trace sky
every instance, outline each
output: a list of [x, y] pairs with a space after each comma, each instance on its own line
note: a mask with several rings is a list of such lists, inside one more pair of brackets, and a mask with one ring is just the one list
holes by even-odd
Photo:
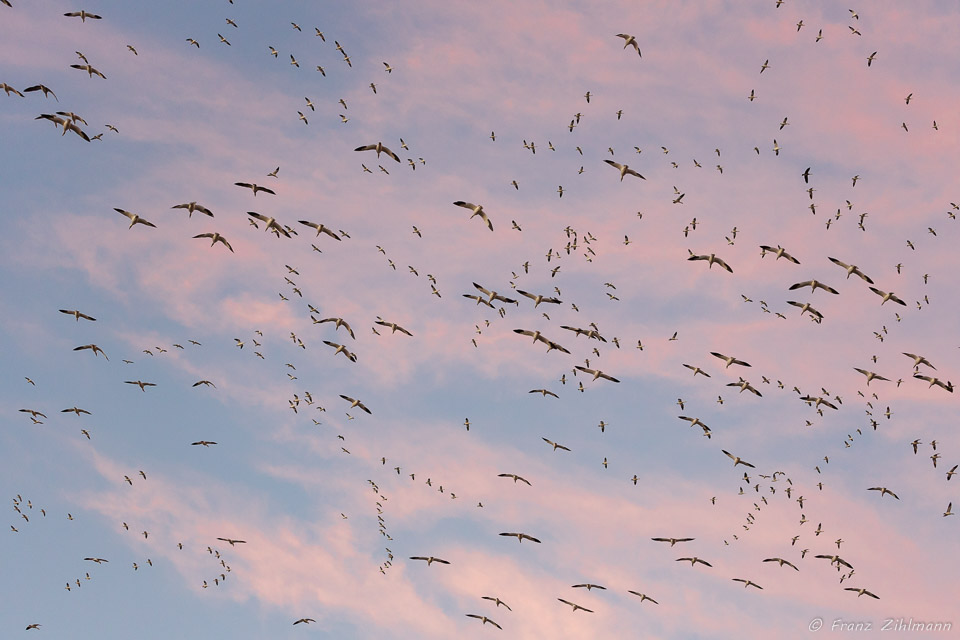
[[[233, 637], [238, 638], [792, 638], [839, 633], [850, 623], [877, 635], [887, 620], [952, 625], [933, 637], [959, 637], [955, 582], [960, 563], [960, 480], [949, 473], [960, 461], [955, 421], [960, 297], [956, 296], [960, 70], [955, 3], [697, 2], [440, 2], [340, 3], [231, 1], [142, 3], [10, 0], [2, 14], [0, 119], [2, 208], [0, 219], [0, 484], [8, 501], [0, 554], [0, 635], [99, 638]], [[172, 207], [193, 201], [213, 214]]]

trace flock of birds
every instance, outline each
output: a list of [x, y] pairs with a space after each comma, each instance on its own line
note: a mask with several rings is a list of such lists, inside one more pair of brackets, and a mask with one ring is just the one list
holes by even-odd
[[[752, 503], [741, 524], [744, 532], [756, 527], [761, 513], [775, 500], [784, 500], [797, 505], [796, 534], [785, 541], [782, 555], [764, 559], [762, 563], [772, 563], [799, 573], [807, 556], [826, 561], [837, 570], [837, 578], [842, 590], [878, 600], [884, 596], [856, 581], [856, 571], [852, 563], [841, 556], [843, 537], [831, 539], [823, 523], [806, 525], [805, 504], [815, 502], [816, 498], [806, 496], [787, 473], [756, 461], [751, 462], [718, 446], [717, 455], [725, 455], [737, 470], [743, 469], [738, 495], [749, 496]], [[839, 257], [806, 255], [801, 247], [791, 247], [789, 251], [779, 244], [758, 245], [758, 258], [779, 264], [781, 258], [786, 262], [784, 273], [797, 274], [784, 277], [784, 303], [799, 310], [799, 315], [819, 325], [829, 323], [828, 298], [842, 295], [840, 290], [854, 286], [865, 286], [880, 299], [877, 306], [888, 309], [887, 302], [899, 307], [892, 319], [899, 323], [911, 307], [910, 297], [899, 290], [895, 293], [889, 277], [874, 274], [876, 280], [861, 269], [850, 254]], [[587, 265], [597, 257], [600, 240], [589, 232], [567, 226], [563, 231], [567, 242], [559, 251], [550, 246], [539, 266], [528, 260], [511, 272], [507, 285], [499, 289], [473, 281], [473, 289], [459, 294], [455, 299], [466, 298], [485, 313], [491, 311], [499, 318], [476, 323], [472, 346], [478, 349], [483, 347], [477, 338], [496, 323], [509, 324], [508, 315], [527, 313], [527, 319], [538, 313], [548, 324], [553, 322], [545, 309], [557, 314], [568, 308], [575, 313], [581, 312], [576, 303], [567, 302], [559, 286], [532, 291], [535, 287], [521, 284], [521, 280], [532, 272], [561, 280], [560, 265], [555, 263], [568, 256], [581, 256]], [[585, 392], [591, 384], [622, 384], [625, 388], [631, 381], [621, 374], [602, 370], [599, 364], [606, 350], [626, 348], [633, 343], [602, 329], [594, 322], [586, 322], [581, 326], [558, 324], [556, 330], [510, 326], [518, 352], [536, 347], [556, 354], [557, 361], [577, 350], [564, 338], [580, 343], [579, 338], [584, 337], [590, 347], [590, 355], [581, 363], [567, 362], [557, 381], [561, 387], [551, 382], [525, 393], [542, 396], [544, 402], [560, 398], [569, 381], [580, 392]], [[698, 384], [711, 385], [715, 376], [735, 373], [737, 379], [722, 384], [738, 396], [746, 391], [758, 398], [774, 393], [796, 394], [798, 412], [806, 426], [813, 426], [817, 416], [841, 410], [845, 398], [826, 389], [804, 389], [759, 373], [763, 366], [754, 366], [741, 357], [713, 351], [704, 353], [699, 363], [677, 362], [675, 366], [689, 369]], [[308, 319], [323, 333], [319, 341], [331, 350], [327, 353], [332, 359], [341, 356], [352, 366], [365, 357], [355, 346], [357, 339], [354, 327], [364, 326], [382, 339], [401, 340], [430, 340], [429, 336], [379, 316], [372, 320], [360, 318], [344, 318], [303, 301], [304, 291], [295, 279], [302, 275], [298, 267], [285, 265], [276, 271], [285, 283], [286, 289], [278, 293], [280, 302], [298, 306], [304, 320]], [[863, 390], [858, 392], [865, 404], [868, 421], [854, 428], [844, 441], [844, 448], [850, 448], [857, 439], [879, 429], [882, 417], [889, 421], [893, 413], [888, 405], [884, 411], [880, 395], [883, 385], [899, 387], [903, 384], [923, 385], [939, 393], [952, 394], [955, 386], [948, 375], [936, 367], [931, 358], [907, 350], [899, 363], [884, 364], [881, 374], [872, 369], [881, 364], [875, 355], [871, 364], [851, 368], [851, 377], [855, 373], [863, 376]], [[304, 235], [313, 252], [323, 253], [320, 242], [357, 243], [348, 232], [314, 220], [283, 220], [252, 210], [246, 212], [247, 224], [284, 242], [304, 242], [299, 235]], [[349, 421], [359, 417], [357, 410], [373, 417], [377, 409], [376, 399], [359, 398], [355, 392], [345, 389], [345, 393], [323, 394], [317, 391], [301, 390], [286, 398], [282, 408], [299, 416], [308, 407], [314, 416], [327, 411], [321, 398], [327, 397], [345, 411]], [[224, 536], [211, 540], [205, 551], [215, 560], [208, 569], [212, 572], [199, 584], [204, 588], [223, 586], [232, 570], [224, 551], [217, 547], [217, 541], [226, 544], [232, 552], [241, 554], [246, 541], [226, 531]], [[496, 209], [464, 200], [451, 202], [451, 215], [463, 215], [465, 234], [473, 230], [468, 225], [494, 232], [502, 227]], [[88, 121], [71, 110], [57, 110], [53, 113], [40, 113], [35, 119], [52, 122], [64, 137], [68, 131], [87, 142], [103, 141], [103, 134], [90, 135]], [[938, 459], [959, 455], [935, 440], [926, 442], [918, 438], [903, 445], [919, 456], [921, 444], [929, 444], [931, 467], [944, 475], [942, 479], [945, 483], [958, 473], [958, 464], [938, 466]], [[9, 98], [67, 104], [70, 96], [56, 94], [53, 89], [41, 83], [20, 89], [1, 82], [0, 87]], [[388, 159], [399, 165], [405, 164], [400, 156], [382, 141], [357, 145], [355, 152], [367, 162], [376, 163], [384, 175], [390, 171], [380, 163]], [[18, 495], [12, 500], [17, 522], [9, 526], [12, 534], [26, 533], [37, 512], [45, 519], [47, 511]], [[686, 261], [707, 264], [688, 267], [733, 274], [738, 267], [713, 250], [701, 252], [690, 249]], [[114, 207], [114, 211], [127, 219], [129, 233], [150, 233], [163, 223], [147, 219], [143, 205], [131, 208]], [[490, 617], [502, 608], [510, 614], [514, 610], [497, 595], [478, 594], [478, 599], [492, 603], [486, 613], [464, 612], [465, 616], [500, 630], [510, 626]], [[233, 184], [249, 195], [251, 207], [267, 198], [282, 198], [283, 189], [250, 181], [238, 181]], [[234, 338], [232, 344], [245, 355], [265, 361], [264, 332], [255, 330], [245, 338]], [[641, 173], [624, 162], [605, 157], [597, 166], [609, 165], [616, 173], [608, 172], [610, 180], [625, 184], [627, 177], [640, 181], [648, 180]], [[384, 516], [388, 497], [378, 482], [370, 480], [368, 484], [377, 497], [376, 507], [379, 532], [390, 545], [394, 544]], [[130, 355], [120, 363], [110, 359], [103, 348], [92, 342], [76, 346], [73, 350], [118, 366], [136, 370], [136, 363]], [[171, 205], [171, 209], [185, 210], [189, 225], [195, 212], [204, 223], [213, 224], [220, 219], [210, 208], [196, 201]], [[825, 282], [805, 276], [804, 271], [810, 261], [827, 261], [837, 267], [835, 280]], [[818, 168], [812, 166], [796, 176], [798, 190], [803, 189], [809, 195], [811, 212], [816, 216], [817, 204], [813, 201]], [[241, 255], [219, 230], [187, 235], [194, 239], [210, 240], [210, 248], [228, 251], [239, 259]], [[696, 538], [672, 534], [651, 537], [651, 542], [669, 545], [661, 550], [668, 555], [675, 546], [695, 548]], [[107, 80], [107, 76], [78, 51], [79, 63], [71, 63], [64, 66], [87, 73], [91, 81]], [[426, 551], [408, 557], [411, 562], [423, 562], [432, 569], [456, 564], [457, 558], [445, 559]], [[46, 405], [32, 405], [18, 409], [36, 425], [44, 424], [53, 413]], [[97, 309], [58, 309], [63, 314], [77, 323], [97, 323]], [[572, 134], [583, 120], [594, 116], [590, 112], [592, 91], [584, 93], [583, 112], [576, 113], [564, 127]], [[498, 536], [515, 539], [525, 547], [543, 543], [536, 532], [502, 531]], [[583, 605], [574, 600], [575, 596], [565, 593], [555, 599], [573, 612], [594, 613], [598, 604]], [[64, 13], [67, 19], [79, 19], [78, 29], [90, 28], [86, 23], [110, 19], [82, 10]], [[610, 36], [623, 39], [623, 49], [636, 53], [637, 65], [645, 62], [636, 36], [624, 33]], [[746, 589], [764, 590], [751, 574], [751, 569], [745, 568], [745, 575], [729, 575], [729, 579]], [[690, 563], [691, 568], [709, 570], [714, 564], [692, 551], [674, 562]], [[882, 500], [900, 500], [897, 487], [876, 486], [863, 488]], [[702, 418], [695, 416], [677, 415], [679, 420], [701, 429], [703, 436], [711, 440], [714, 433]], [[132, 374], [123, 382], [144, 393], [152, 393], [157, 384]], [[647, 590], [624, 590], [640, 599], [638, 603], [659, 604], [659, 594], [648, 595]], [[540, 436], [553, 453], [570, 452], [572, 447], [556, 441], [555, 437]], [[518, 485], [532, 486], [532, 482], [513, 470], [496, 474]], [[53, 411], [69, 414], [82, 421], [92, 412], [77, 405]], [[396, 562], [391, 547], [385, 547], [385, 559], [377, 568], [384, 576]], [[571, 586], [589, 593], [607, 592], [607, 587], [593, 582], [582, 582]], [[141, 470], [123, 476], [123, 481], [132, 487], [136, 482], [147, 482], [147, 474]], [[427, 477], [425, 485], [456, 500], [458, 494]], [[289, 338], [294, 347], [307, 351], [310, 340], [291, 331]], [[65, 590], [80, 589], [84, 579], [90, 580], [94, 577], [87, 571], [84, 576], [67, 580]], [[353, 61], [339, 41], [333, 42], [348, 70], [354, 69]], [[165, 347], [146, 346], [141, 353], [148, 357], [160, 357], [169, 350]], [[427, 274], [431, 297], [442, 298], [437, 277]], [[190, 445], [206, 449], [219, 445], [217, 441], [198, 436]], [[694, 218], [682, 227], [684, 238], [695, 236], [699, 222]], [[859, 38], [859, 15], [850, 9], [851, 35]], [[607, 298], [612, 302], [619, 302], [617, 287], [609, 282], [604, 285]], [[202, 346], [199, 341], [190, 339], [188, 348], [178, 342], [168, 348], [180, 350], [199, 350]], [[760, 311], [787, 320], [785, 314], [760, 301]], [[216, 392], [217, 386], [213, 380], [201, 379], [191, 385]], [[346, 435], [338, 434], [336, 438], [342, 454], [351, 455]], [[99, 569], [111, 561], [106, 558], [88, 556], [83, 559]], [[131, 563], [134, 571], [153, 566], [153, 559], [145, 558]], [[203, 51], [209, 40], [185, 39], [187, 46]], [[915, 308], [921, 312], [932, 303], [925, 295], [919, 299], [914, 295]], [[881, 63], [884, 59], [875, 51], [866, 57], [866, 66], [873, 70], [873, 62]], [[423, 158], [408, 158], [406, 163], [413, 171], [427, 163]], [[236, 41], [243, 33], [236, 21], [227, 16], [225, 25], [237, 33]], [[841, 220], [843, 213], [839, 207], [836, 214], [826, 217], [827, 229]], [[297, 365], [291, 362], [286, 364], [288, 380], [297, 381]], [[673, 205], [682, 205], [686, 193], [674, 187]], [[264, 55], [280, 59], [280, 52], [272, 46], [264, 45]], [[760, 74], [776, 73], [768, 58], [760, 67]], [[79, 432], [88, 440], [93, 441], [92, 428], [85, 423]], [[537, 152], [537, 143], [523, 140], [523, 148], [533, 154]], [[735, 226], [727, 238], [728, 245], [735, 245], [739, 231]], [[317, 621], [310, 617], [299, 617], [292, 625], [307, 625]], [[317, 110], [312, 99], [306, 97], [303, 109], [309, 109], [311, 116]], [[865, 232], [868, 213], [859, 213], [858, 227]], [[388, 267], [395, 271], [398, 267], [379, 245], [378, 250], [387, 260]], [[728, 545], [739, 540], [744, 533], [737, 531], [723, 541]], [[952, 222], [960, 206], [952, 204], [945, 217]], [[233, 46], [229, 40], [219, 33], [214, 45]], [[390, 143], [395, 149], [409, 151], [409, 145], [401, 138], [398, 143]], [[280, 166], [265, 175], [268, 180], [279, 180]], [[383, 61], [383, 72], [390, 79], [395, 68]], [[324, 32], [315, 27], [315, 37], [322, 43], [328, 42]], [[289, 52], [289, 64], [299, 69], [302, 62]], [[882, 343], [888, 332], [886, 325], [874, 336]], [[299, 120], [309, 126], [309, 119], [303, 111], [296, 110]], [[781, 146], [774, 139], [772, 149], [776, 157], [780, 156]], [[523, 232], [519, 223], [512, 219], [510, 231]], [[624, 482], [638, 483], [638, 474], [623, 477]], [[954, 515], [950, 501], [941, 516], [946, 517]], [[13, 0], [0, 0], [10, 10], [17, 10]], [[414, 226], [412, 233], [421, 239], [424, 232], [420, 226]], [[496, 132], [491, 130], [490, 144], [500, 144]], [[676, 402], [683, 413], [688, 402], [679, 397]], [[31, 621], [26, 630], [39, 630], [42, 624]], [[141, 55], [134, 46], [128, 44], [128, 55]], [[752, 88], [747, 98], [751, 104], [758, 97]], [[316, 71], [326, 77], [327, 71], [323, 66], [315, 65]], [[644, 340], [636, 339], [636, 349], [643, 352]], [[119, 135], [118, 127], [108, 124], [105, 128]], [[291, 21], [291, 28], [299, 32], [303, 31], [299, 24]], [[387, 467], [385, 456], [377, 460], [379, 467]], [[790, 124], [786, 116], [780, 124], [780, 131]], [[469, 418], [464, 420], [465, 431], [470, 432], [471, 422]], [[391, 468], [400, 476], [404, 467], [398, 465]], [[815, 485], [818, 492], [823, 490], [827, 483], [819, 482]], [[561, 199], [567, 190], [560, 185], [557, 190]], [[418, 270], [409, 265], [410, 274], [419, 277]], [[632, 244], [629, 235], [624, 235], [623, 245]], [[417, 473], [407, 471], [410, 480], [415, 482]], [[371, 81], [369, 87], [376, 95], [377, 83]], [[860, 175], [852, 177], [852, 188], [856, 187]], [[938, 233], [931, 227], [924, 231], [935, 237]], [[821, 28], [815, 42], [819, 42], [825, 37]], [[27, 385], [38, 386], [32, 378], [26, 377]], [[602, 419], [598, 426], [603, 433], [607, 424]], [[752, 304], [753, 300], [743, 294], [744, 304]], [[855, 206], [847, 199], [846, 208], [851, 212]], [[680, 338], [675, 334], [663, 340], [674, 341]], [[722, 405], [726, 399], [718, 394], [717, 403]], [[829, 454], [821, 459], [825, 465], [830, 463]], [[373, 173], [365, 164], [360, 164], [364, 172]], [[510, 184], [519, 191], [519, 183], [514, 179]], [[337, 103], [347, 112], [345, 99]], [[350, 120], [343, 114], [339, 114], [343, 124]], [[556, 151], [554, 144], [548, 141], [547, 149]], [[149, 539], [149, 530], [137, 534]], [[662, 146], [662, 155], [667, 156], [670, 150]], [[718, 498], [714, 495], [709, 501], [715, 506]], [[724, 168], [718, 163], [715, 168], [722, 174]], [[315, 416], [312, 420], [315, 425], [323, 424]], [[716, 273], [715, 278], [730, 277], [722, 273]], [[801, 21], [796, 26], [798, 31], [806, 25]], [[129, 524], [122, 522], [123, 529], [130, 531]], [[177, 548], [183, 550], [183, 542], [176, 542]], [[822, 473], [818, 460], [815, 472]], [[575, 151], [584, 156], [583, 150], [578, 146]], [[784, 0], [777, 0], [775, 4], [778, 9]], [[695, 159], [692, 166], [703, 168]], [[897, 274], [905, 265], [897, 264]], [[908, 246], [913, 250], [914, 244], [908, 239]], [[939, 125], [934, 121], [933, 128], [939, 131]], [[910, 104], [912, 93], [904, 100]], [[476, 508], [485, 506], [480, 499]], [[102, 68], [109, 70], [109, 60]], [[720, 149], [716, 149], [718, 160], [721, 155]], [[603, 466], [607, 468], [608, 462], [604, 457]], [[929, 273], [922, 277], [926, 284]], [[619, 121], [622, 110], [616, 114]], [[909, 130], [905, 122], [902, 129]]]

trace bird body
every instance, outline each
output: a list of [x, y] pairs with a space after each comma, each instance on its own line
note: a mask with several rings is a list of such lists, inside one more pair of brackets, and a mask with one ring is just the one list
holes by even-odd
[[622, 34], [616, 34], [616, 37], [624, 38], [625, 42], [623, 49], [625, 49], [629, 46], [633, 46], [637, 53], [640, 58], [642, 55], [637, 42], [635, 36], [621, 33]]
[[355, 151], [364, 151], [371, 150], [376, 151], [378, 159], [381, 153], [385, 153], [399, 163], [400, 159], [396, 154], [380, 142], [375, 144], [367, 145], [356, 148]]
[[483, 209], [483, 205], [475, 205], [475, 204], [463, 201], [456, 201], [452, 204], [471, 210], [473, 212], [470, 217], [471, 219], [476, 216], [479, 216], [487, 225], [490, 231], [494, 230], [493, 225], [487, 214]]
[[691, 252], [687, 260], [696, 261], [700, 260], [708, 262], [708, 268], [712, 269], [712, 265], [716, 264], [731, 273], [733, 273], [732, 269], [726, 262], [719, 258], [715, 254], [703, 255], [696, 255]]

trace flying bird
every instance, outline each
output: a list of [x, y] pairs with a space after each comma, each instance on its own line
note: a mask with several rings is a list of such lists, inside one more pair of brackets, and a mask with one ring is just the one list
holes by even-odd
[[760, 247], [762, 251], [761, 258], [767, 253], [775, 254], [776, 261], [782, 257], [790, 262], [797, 264], [801, 263], [794, 257], [785, 251], [781, 246], [773, 247], [766, 245], [761, 245]]
[[451, 564], [450, 562], [436, 557], [431, 556], [427, 557], [422, 557], [419, 556], [415, 557], [410, 557], [411, 560], [421, 560], [426, 561], [428, 566], [435, 562], [440, 564], [444, 564], [448, 565]]
[[43, 84], [39, 84], [26, 88], [22, 91], [25, 93], [38, 91], [42, 92], [45, 98], [52, 94], [55, 100], [59, 101], [55, 93]]
[[795, 565], [788, 561], [782, 558], [777, 557], [775, 558], [768, 558], [763, 560], [762, 562], [777, 562], [781, 568], [785, 565], [789, 566], [798, 572], [799, 570]]
[[192, 218], [192, 212], [198, 212], [213, 218], [214, 216], [210, 210], [194, 201], [176, 205], [170, 208], [177, 209], [186, 209], [188, 212], [188, 218]]
[[145, 392], [145, 387], [152, 387], [157, 386], [155, 383], [145, 382], [139, 380], [135, 381], [125, 381], [126, 384], [132, 384], [138, 386], [142, 392]]
[[319, 324], [332, 322], [335, 323], [335, 330], [339, 330], [340, 326], [344, 327], [352, 339], [356, 339], [353, 330], [347, 322], [341, 318], [326, 318], [315, 322]]
[[603, 161], [618, 170], [620, 174], [621, 183], [626, 175], [632, 175], [645, 180], [645, 177], [636, 171], [632, 169], [627, 165], [621, 164], [608, 159]]
[[263, 187], [254, 183], [235, 182], [235, 185], [240, 187], [247, 188], [252, 190], [255, 197], [258, 192], [268, 193], [272, 195], [276, 195], [276, 192], [266, 187]]
[[812, 280], [808, 281], [796, 283], [787, 288], [790, 290], [795, 290], [809, 286], [814, 293], [818, 288], [833, 294], [839, 294], [838, 291], [827, 285], [816, 280]]
[[734, 578], [731, 580], [744, 583], [744, 587], [746, 588], [750, 586], [753, 586], [757, 588], [762, 590], [763, 588], [755, 583], [749, 580], [740, 578]]
[[88, 72], [88, 77], [92, 78], [95, 74], [103, 79], [106, 79], [106, 76], [101, 72], [95, 68], [88, 64], [81, 65], [74, 64], [69, 67], [76, 69]]
[[73, 348], [74, 351], [91, 350], [94, 354], [96, 356], [100, 354], [104, 355], [105, 359], [109, 360], [104, 351], [95, 344], [89, 344], [80, 346]]
[[574, 366], [575, 369], [586, 373], [593, 376], [594, 381], [601, 378], [617, 383], [621, 381], [599, 370], [591, 369], [585, 367], [579, 366]]
[[508, 611], [512, 611], [512, 608], [510, 607], [504, 602], [497, 597], [491, 596], [482, 596], [482, 599], [488, 600], [494, 602], [497, 607], [501, 606], [501, 605], [505, 607]]
[[813, 307], [808, 303], [802, 303], [794, 301], [787, 301], [787, 304], [797, 307], [801, 309], [801, 315], [806, 312], [808, 312], [818, 321], [823, 321], [823, 314]]
[[523, 539], [527, 539], [533, 542], [537, 543], [541, 543], [540, 540], [527, 534], [523, 533], [504, 532], [499, 534], [500, 536], [511, 537], [516, 537], [521, 544]]
[[321, 233], [325, 234], [335, 240], [342, 241], [339, 235], [334, 231], [321, 223], [316, 223], [305, 220], [300, 220], [299, 223], [317, 230], [317, 238]]
[[629, 46], [633, 46], [636, 51], [641, 58], [642, 55], [637, 42], [635, 36], [626, 34], [617, 34], [617, 37], [623, 38], [625, 40], [624, 49], [625, 49]]
[[593, 610], [588, 609], [582, 606], [566, 600], [561, 598], [558, 598], [559, 601], [569, 606], [571, 606], [573, 611], [581, 610], [585, 612], [593, 613]]
[[676, 543], [689, 542], [695, 540], [694, 538], [671, 538], [655, 537], [650, 539], [653, 541], [662, 542], [669, 542], [672, 548]]
[[265, 231], [269, 232], [272, 231], [279, 237], [281, 235], [291, 239], [291, 234], [284, 226], [279, 224], [273, 217], [269, 217], [256, 212], [248, 211], [246, 214], [265, 223]]
[[523, 290], [517, 289], [517, 293], [534, 301], [535, 303], [535, 308], [539, 306], [540, 303], [561, 304], [563, 302], [557, 298], [536, 294], [529, 293]]
[[218, 233], [215, 232], [211, 233], [206, 233], [200, 234], [193, 236], [194, 239], [203, 238], [210, 238], [212, 242], [210, 246], [212, 247], [218, 242], [222, 243], [226, 247], [232, 252], [234, 251], [228, 241], [221, 235]]
[[700, 563], [708, 567], [712, 567], [711, 564], [703, 560], [698, 557], [694, 556], [695, 557], [689, 557], [679, 558], [675, 561], [687, 561], [691, 562], [691, 566], [693, 566], [697, 563]]
[[350, 408], [358, 407], [365, 412], [372, 415], [372, 413], [361, 401], [341, 394], [340, 397], [345, 400], [351, 403]]
[[60, 309], [59, 312], [69, 315], [75, 316], [77, 323], [81, 317], [90, 321], [96, 321], [96, 318], [94, 318], [77, 310], [72, 310]]
[[734, 461], [734, 466], [741, 464], [747, 467], [755, 468], [755, 466], [743, 460], [738, 456], [734, 456], [734, 455], [725, 450], [721, 450], [725, 455]]
[[867, 276], [855, 265], [850, 265], [832, 257], [827, 258], [833, 263], [841, 267], [846, 271], [848, 280], [851, 275], [856, 275], [869, 284], [874, 284], [873, 280]]
[[492, 620], [484, 616], [476, 614], [464, 614], [468, 617], [475, 618], [481, 620], [483, 624], [489, 623], [498, 629], [502, 630], [502, 628], [499, 624]]
[[854, 370], [866, 376], [868, 386], [873, 379], [884, 381], [888, 381], [890, 380], [873, 372], [858, 368], [855, 367]]
[[705, 255], [696, 255], [691, 252], [688, 258], [689, 261], [707, 261], [710, 269], [712, 269], [713, 264], [717, 264], [722, 268], [733, 274], [732, 268], [724, 261], [713, 254]]
[[114, 208], [115, 211], [127, 217], [131, 221], [128, 229], [132, 229], [135, 224], [141, 224], [149, 227], [156, 228], [156, 225], [143, 218], [138, 215], [122, 209]]
[[98, 15], [90, 13], [84, 10], [79, 10], [81, 11], [70, 12], [62, 14], [66, 17], [80, 17], [82, 22], [85, 22], [86, 19], [97, 20], [103, 19]]
[[725, 368], [729, 368], [733, 364], [748, 367], [752, 366], [748, 363], [730, 356], [726, 356], [720, 353], [716, 352], [710, 352], [710, 354], [724, 361], [725, 363]]
[[553, 392], [546, 389], [535, 389], [527, 392], [530, 393], [541, 393], [545, 397], [548, 395], [555, 398], [559, 398], [559, 396]]
[[453, 204], [470, 210], [473, 212], [470, 217], [471, 218], [478, 216], [486, 223], [490, 231], [493, 231], [493, 225], [487, 214], [483, 209], [483, 205], [477, 205], [467, 202], [457, 200]]
[[226, 542], [231, 546], [235, 546], [237, 544], [243, 544], [247, 541], [237, 539], [233, 539], [227, 538], [219, 537], [215, 539]]
[[378, 159], [381, 153], [385, 153], [399, 163], [401, 162], [400, 158], [395, 153], [385, 146], [380, 141], [375, 144], [367, 145], [356, 148], [355, 151], [367, 151], [369, 150], [376, 151]]
[[869, 289], [876, 294], [882, 298], [881, 306], [888, 300], [896, 303], [906, 307], [906, 303], [895, 295], [893, 292], [885, 292], [870, 285]]
[[374, 324], [386, 327], [391, 329], [391, 335], [399, 331], [404, 334], [412, 337], [413, 334], [409, 331], [395, 323], [391, 322], [384, 321], [383, 319], [378, 317]]
[[903, 355], [904, 355], [914, 360], [914, 365], [915, 369], [919, 369], [919, 365], [924, 364], [932, 369], [936, 370], [936, 368], [926, 357], [904, 352], [903, 351]]
[[[553, 447], [553, 451], [557, 451], [558, 449], [570, 452], [570, 448], [550, 440], [545, 437], [541, 437], [545, 442]], [[503, 535], [505, 534], [500, 534]]]
[[929, 382], [928, 389], [935, 385], [938, 386], [951, 393], [953, 392], [953, 383], [948, 381], [945, 383], [938, 378], [923, 375], [916, 373], [912, 377]]
[[628, 593], [635, 595], [641, 598], [641, 603], [646, 600], [650, 601], [654, 604], [659, 604], [657, 601], [650, 597], [645, 594], [632, 590], [628, 590]]

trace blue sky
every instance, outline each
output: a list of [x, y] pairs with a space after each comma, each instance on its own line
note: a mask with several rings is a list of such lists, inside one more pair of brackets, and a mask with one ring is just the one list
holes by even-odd
[[[957, 497], [954, 393], [913, 378], [912, 352], [931, 359], [918, 373], [952, 381], [957, 367], [954, 190], [957, 156], [955, 11], [936, 3], [875, 3], [855, 10], [793, 0], [783, 3], [411, 3], [322, 7], [308, 2], [89, 3], [99, 21], [64, 17], [75, 5], [13, 1], [4, 16], [0, 80], [20, 91], [42, 82], [58, 97], [0, 95], [1, 176], [6, 214], [0, 218], [0, 396], [8, 420], [0, 436], [0, 479], [11, 501], [2, 553], [3, 637], [34, 623], [53, 636], [168, 638], [172, 636], [473, 638], [500, 631], [464, 614], [487, 615], [512, 637], [794, 638], [815, 618], [875, 621], [894, 615], [950, 622], [957, 519], [941, 515]], [[885, 302], [827, 258], [855, 264], [906, 305]], [[36, 116], [60, 110], [81, 115], [90, 143]], [[465, 298], [475, 283], [520, 302], [488, 308]], [[289, 240], [250, 225], [253, 210], [297, 231]], [[836, 553], [856, 567], [845, 575], [814, 555]], [[801, 264], [761, 255], [760, 245], [784, 246]], [[455, 201], [483, 204], [492, 232]], [[554, 351], [515, 330], [538, 331], [570, 352]], [[357, 338], [311, 319], [346, 318]], [[809, 302], [825, 316], [817, 325], [789, 301]], [[193, 200], [211, 209], [214, 218], [170, 207]], [[379, 141], [402, 160], [353, 149]], [[565, 331], [594, 323], [606, 343]], [[645, 176], [620, 178], [603, 160], [628, 165]], [[788, 287], [815, 278], [840, 294]], [[517, 289], [560, 298], [535, 308]], [[299, 220], [323, 223], [341, 238], [316, 235]], [[193, 235], [215, 232], [226, 237], [234, 252]], [[621, 381], [592, 380], [575, 366], [602, 370]], [[130, 224], [115, 208], [137, 213], [157, 227]], [[710, 352], [736, 356], [752, 365], [727, 367]], [[803, 394], [838, 404], [820, 415]], [[688, 256], [721, 256], [733, 273]], [[500, 537], [503, 532], [528, 532], [542, 544]], [[235, 182], [257, 183], [277, 192], [255, 195]], [[107, 78], [87, 77], [77, 51]], [[643, 56], [625, 45], [618, 33], [635, 34]], [[695, 555], [714, 565], [689, 567], [675, 559]], [[694, 537], [674, 548], [650, 537]], [[378, 318], [404, 326], [412, 337], [374, 323]], [[709, 424], [710, 439], [678, 415]], [[741, 376], [763, 394], [737, 393]], [[362, 400], [372, 415], [351, 407], [340, 395]], [[97, 321], [76, 320], [57, 310], [79, 310]], [[96, 343], [110, 359], [74, 348]], [[855, 366], [891, 379], [867, 382]], [[724, 449], [756, 466], [734, 467]], [[324, 340], [357, 353], [352, 363]], [[571, 612], [558, 597], [594, 610]], [[761, 561], [786, 558], [800, 571]], [[878, 600], [843, 591], [866, 587]], [[409, 560], [436, 555], [451, 565]], [[498, 595], [513, 611], [481, 598]], [[532, 486], [497, 476], [518, 473]]]

